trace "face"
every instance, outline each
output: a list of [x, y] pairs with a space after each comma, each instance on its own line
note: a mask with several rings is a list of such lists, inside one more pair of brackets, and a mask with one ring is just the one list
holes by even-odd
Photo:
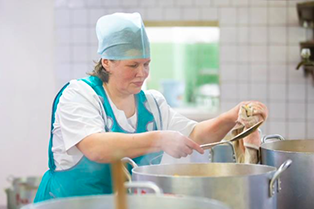
[[149, 68], [150, 58], [146, 59], [136, 59], [128, 60], [112, 61], [103, 59], [102, 63], [105, 69], [110, 73], [108, 85], [115, 88], [118, 91], [123, 94], [135, 94], [139, 93], [143, 84], [145, 80], [149, 74]]

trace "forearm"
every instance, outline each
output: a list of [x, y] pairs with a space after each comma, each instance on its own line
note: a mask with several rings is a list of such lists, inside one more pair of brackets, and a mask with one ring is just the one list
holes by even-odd
[[123, 157], [128, 157], [133, 158], [149, 153], [153, 152], [157, 152], [161, 150], [161, 145], [159, 142], [159, 133], [155, 131], [143, 133], [133, 134], [116, 133], [112, 132], [100, 133], [93, 134], [85, 138], [79, 143], [77, 145], [78, 149], [89, 159], [96, 162], [101, 163], [110, 163], [116, 155]]
[[233, 109], [213, 119], [208, 120], [198, 123], [190, 135], [191, 139], [199, 144], [201, 144], [215, 142], [219, 141], [224, 138], [227, 133], [235, 126], [237, 117], [237, 110]]

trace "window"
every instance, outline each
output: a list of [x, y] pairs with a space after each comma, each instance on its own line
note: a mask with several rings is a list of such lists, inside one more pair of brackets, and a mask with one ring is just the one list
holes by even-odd
[[219, 110], [219, 94], [220, 96], [219, 86], [219, 28], [211, 23], [196, 22], [194, 23], [179, 22], [177, 23], [145, 23], [147, 32], [151, 45], [151, 56], [152, 60], [150, 66], [150, 76], [147, 80], [145, 85], [147, 89], [155, 89], [162, 92], [170, 106], [175, 107], [193, 107], [202, 108], [212, 112]]

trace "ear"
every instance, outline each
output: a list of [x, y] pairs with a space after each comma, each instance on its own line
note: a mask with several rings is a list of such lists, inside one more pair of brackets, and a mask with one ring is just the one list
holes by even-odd
[[109, 72], [110, 71], [110, 67], [109, 60], [107, 59], [102, 59], [102, 65], [106, 70], [107, 71]]

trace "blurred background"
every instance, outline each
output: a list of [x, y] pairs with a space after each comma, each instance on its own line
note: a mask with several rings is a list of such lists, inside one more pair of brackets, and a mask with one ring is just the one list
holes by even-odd
[[163, 92], [170, 105], [186, 116], [198, 121], [213, 117], [229, 109], [244, 100], [258, 100], [266, 104], [270, 111], [269, 120], [261, 127], [264, 134], [278, 133], [289, 139], [314, 139], [314, 90], [312, 78], [304, 75], [303, 70], [294, 70], [300, 61], [300, 42], [312, 40], [312, 29], [307, 25], [300, 25], [297, 9], [297, 3], [305, 1], [260, 0], [93, 0], [0, 0], [0, 124], [1, 129], [0, 150], [0, 205], [6, 205], [6, 196], [4, 189], [10, 185], [8, 176], [41, 176], [47, 169], [51, 106], [56, 93], [69, 80], [83, 77], [93, 69], [94, 62], [100, 58], [97, 54], [97, 39], [95, 33], [95, 23], [100, 16], [116, 12], [140, 12], [147, 27], [147, 32], [151, 41], [152, 59], [150, 76], [145, 84], [145, 89], [157, 89]]

